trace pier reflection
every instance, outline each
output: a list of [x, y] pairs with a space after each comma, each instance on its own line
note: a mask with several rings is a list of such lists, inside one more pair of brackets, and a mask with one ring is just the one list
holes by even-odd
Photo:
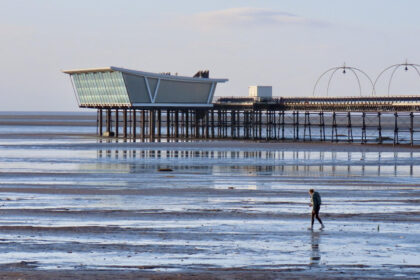
[[382, 175], [393, 176], [417, 176], [420, 172], [420, 152], [340, 152], [318, 151], [288, 151], [284, 150], [278, 151], [256, 150], [240, 151], [187, 149], [189, 150], [173, 149], [103, 149], [97, 151], [97, 158], [101, 160], [100, 165], [109, 162], [121, 164], [129, 164], [131, 172], [135, 172], [143, 168], [156, 168], [169, 167], [178, 170], [199, 170], [211, 173], [222, 173], [243, 174], [248, 176], [263, 175], [297, 175], [326, 176], [378, 176]]
[[311, 266], [316, 266], [320, 264], [321, 258], [320, 246], [321, 238], [321, 232], [311, 230], [311, 251], [310, 255], [309, 264]]

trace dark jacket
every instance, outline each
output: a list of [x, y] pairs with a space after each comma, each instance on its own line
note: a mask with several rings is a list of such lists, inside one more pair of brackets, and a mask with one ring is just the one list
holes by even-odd
[[319, 193], [315, 191], [312, 195], [311, 198], [311, 202], [313, 207], [315, 208], [320, 207], [322, 203], [321, 201], [321, 197]]

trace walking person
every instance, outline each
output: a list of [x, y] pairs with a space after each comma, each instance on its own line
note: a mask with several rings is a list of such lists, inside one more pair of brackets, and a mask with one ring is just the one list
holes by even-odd
[[314, 221], [315, 216], [316, 218], [319, 222], [321, 225], [321, 229], [324, 228], [324, 223], [323, 225], [322, 221], [319, 216], [320, 207], [322, 203], [321, 202], [321, 198], [320, 194], [313, 189], [311, 189], [310, 188], [309, 193], [311, 197], [311, 202], [310, 207], [312, 207], [311, 223], [311, 227], [308, 229], [312, 230], [313, 229]]

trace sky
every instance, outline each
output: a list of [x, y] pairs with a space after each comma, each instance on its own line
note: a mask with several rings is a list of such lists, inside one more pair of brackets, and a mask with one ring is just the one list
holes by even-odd
[[[114, 66], [151, 72], [170, 72], [191, 77], [198, 70], [209, 69], [211, 78], [229, 78], [227, 83], [218, 85], [215, 96], [247, 96], [249, 85], [272, 85], [274, 96], [299, 96], [326, 95], [327, 89], [330, 96], [370, 95], [372, 91], [371, 83], [365, 74], [374, 82], [378, 75], [389, 66], [406, 62], [420, 65], [420, 0], [354, 0], [350, 1], [332, 0], [214, 0], [210, 1], [184, 0], [171, 1], [157, 0], [149, 1], [137, 0], [74, 0], [68, 1], [46, 0], [0, 0], [0, 111], [79, 111], [69, 77], [60, 71], [66, 69]], [[390, 94], [401, 95], [420, 94], [420, 76], [413, 67], [406, 71], [401, 67], [395, 71], [390, 88]], [[378, 78], [376, 90], [377, 95], [386, 95], [393, 67]], [[331, 71], [320, 78], [322, 73], [335, 67], [340, 67], [345, 64], [349, 67], [355, 67], [355, 71], [335, 72], [328, 87]], [[357, 78], [359, 78], [362, 90], [358, 88]]]

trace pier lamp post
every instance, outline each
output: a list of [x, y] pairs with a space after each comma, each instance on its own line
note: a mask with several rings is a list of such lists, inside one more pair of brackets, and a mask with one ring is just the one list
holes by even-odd
[[317, 90], [318, 85], [322, 78], [329, 75], [328, 81], [326, 89], [326, 95], [328, 98], [329, 94], [329, 90], [331, 83], [332, 80], [337, 72], [337, 71], [342, 70], [342, 74], [346, 74], [348, 71], [352, 73], [355, 77], [358, 84], [360, 97], [361, 95], [362, 97], [362, 86], [360, 80], [360, 75], [361, 75], [367, 78], [371, 85], [374, 93], [374, 84], [369, 76], [363, 71], [358, 68], [354, 67], [347, 66], [344, 62], [343, 66], [335, 67], [329, 69], [322, 73], [317, 80], [314, 86], [313, 91], [313, 96], [315, 96], [316, 88]]
[[377, 77], [373, 85], [373, 95], [376, 91], [376, 87], [377, 83], [382, 76], [388, 71], [392, 70], [390, 77], [388, 81], [387, 90], [387, 95], [389, 98], [390, 94], [390, 88], [396, 72], [399, 68], [403, 68], [406, 72], [411, 68], [415, 70], [419, 77], [420, 79], [420, 70], [419, 72], [420, 65], [418, 64], [409, 63], [406, 59], [405, 63], [397, 64], [392, 65], [384, 69]]

